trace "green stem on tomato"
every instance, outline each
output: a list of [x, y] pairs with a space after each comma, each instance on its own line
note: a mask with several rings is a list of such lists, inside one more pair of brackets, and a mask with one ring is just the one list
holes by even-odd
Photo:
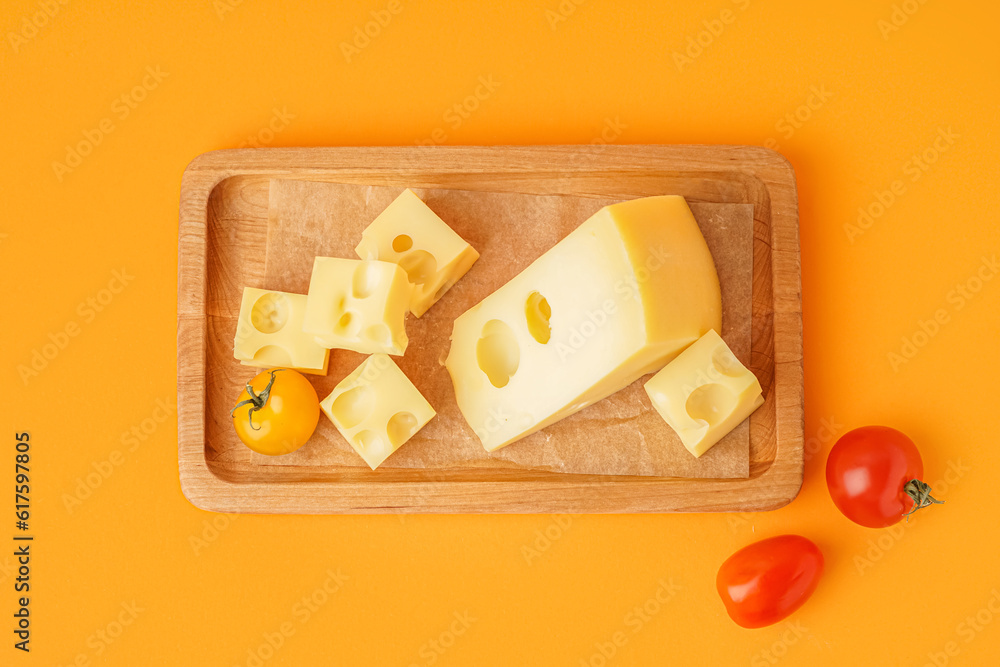
[[904, 485], [904, 491], [913, 500], [914, 506], [904, 516], [908, 522], [908, 516], [918, 510], [933, 504], [943, 504], [945, 501], [938, 500], [931, 496], [931, 487], [924, 482], [918, 479], [912, 479]]
[[252, 416], [255, 411], [262, 409], [267, 402], [275, 379], [274, 373], [281, 369], [275, 369], [270, 371], [270, 378], [268, 383], [264, 389], [260, 394], [255, 394], [250, 382], [246, 383], [246, 390], [251, 398], [238, 402], [231, 412], [232, 417], [236, 410], [245, 405], [251, 406], [248, 412], [248, 417], [251, 429], [260, 431], [260, 427], [255, 426], [252, 420]]

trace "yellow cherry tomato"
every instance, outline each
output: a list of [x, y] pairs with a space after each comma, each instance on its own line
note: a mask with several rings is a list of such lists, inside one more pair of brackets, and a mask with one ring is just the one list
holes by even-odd
[[233, 424], [241, 441], [254, 451], [267, 455], [280, 455], [290, 453], [304, 445], [314, 432], [319, 418], [319, 401], [315, 390], [309, 381], [298, 372], [290, 369], [275, 369], [260, 373], [249, 383], [239, 397], [236, 405], [232, 411]]

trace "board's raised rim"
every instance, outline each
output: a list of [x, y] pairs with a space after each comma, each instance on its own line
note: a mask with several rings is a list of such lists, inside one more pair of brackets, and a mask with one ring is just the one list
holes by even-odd
[[[229, 149], [203, 153], [190, 162], [182, 176], [178, 241], [178, 432], [179, 477], [183, 494], [196, 506], [211, 511], [272, 513], [511, 512], [581, 512], [764, 511], [779, 508], [794, 499], [801, 487], [803, 468], [803, 401], [801, 293], [797, 195], [793, 168], [786, 158], [773, 150], [754, 146], [664, 145], [625, 145], [591, 146], [556, 145], [550, 146], [429, 146]], [[468, 173], [470, 163], [480, 172], [528, 178], [533, 174], [601, 170], [609, 173], [667, 167], [683, 161], [685, 172], [742, 181], [748, 189], [761, 189], [769, 209], [774, 334], [775, 404], [776, 456], [765, 472], [748, 480], [676, 480], [643, 478], [604, 480], [596, 476], [572, 476], [572, 480], [557, 483], [537, 481], [389, 482], [229, 482], [214, 474], [205, 458], [204, 431], [206, 342], [205, 292], [206, 288], [207, 208], [214, 187], [232, 176], [319, 178], [334, 172], [342, 176], [364, 174], [374, 185], [381, 170], [394, 178], [409, 171], [423, 175]], [[713, 500], [692, 505], [680, 499], [695, 486], [711, 493]], [[643, 493], [617, 494], [613, 490], [624, 486]], [[462, 484], [462, 494], [449, 493], [453, 484]], [[539, 161], [550, 166], [539, 173]], [[358, 502], [365, 498], [381, 502]]]

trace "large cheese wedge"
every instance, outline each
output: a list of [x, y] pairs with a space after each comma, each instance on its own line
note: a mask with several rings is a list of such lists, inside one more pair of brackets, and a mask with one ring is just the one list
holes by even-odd
[[721, 301], [719, 283], [710, 251], [683, 197], [659, 196], [628, 201], [603, 208], [502, 287], [459, 317], [455, 322], [446, 366], [452, 378], [459, 408], [487, 451], [494, 451], [570, 415], [628, 385], [645, 374], [659, 369], [707, 331], [721, 327]]

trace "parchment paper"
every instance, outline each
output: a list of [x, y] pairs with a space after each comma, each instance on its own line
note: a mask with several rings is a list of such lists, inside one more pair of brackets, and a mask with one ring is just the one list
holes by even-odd
[[[648, 376], [597, 404], [494, 453], [486, 453], [458, 409], [451, 380], [442, 363], [448, 351], [453, 319], [502, 285], [603, 206], [620, 200], [435, 189], [415, 191], [432, 209], [480, 252], [481, 258], [451, 290], [421, 318], [407, 317], [409, 344], [405, 356], [393, 358], [439, 414], [378, 469], [409, 468], [501, 467], [590, 474], [730, 478], [747, 478], [749, 473], [749, 425], [746, 421], [699, 459], [691, 455], [652, 407], [642, 387]], [[273, 179], [271, 188], [264, 288], [306, 294], [315, 255], [352, 258], [363, 229], [401, 192], [402, 188]], [[714, 257], [722, 286], [723, 337], [744, 364], [750, 362], [753, 206], [742, 204], [690, 204]], [[297, 453], [276, 457], [253, 454], [255, 464], [367, 467], [324, 415], [315, 434]], [[321, 399], [364, 360], [364, 355], [341, 350], [331, 351], [328, 377], [310, 376]]]

